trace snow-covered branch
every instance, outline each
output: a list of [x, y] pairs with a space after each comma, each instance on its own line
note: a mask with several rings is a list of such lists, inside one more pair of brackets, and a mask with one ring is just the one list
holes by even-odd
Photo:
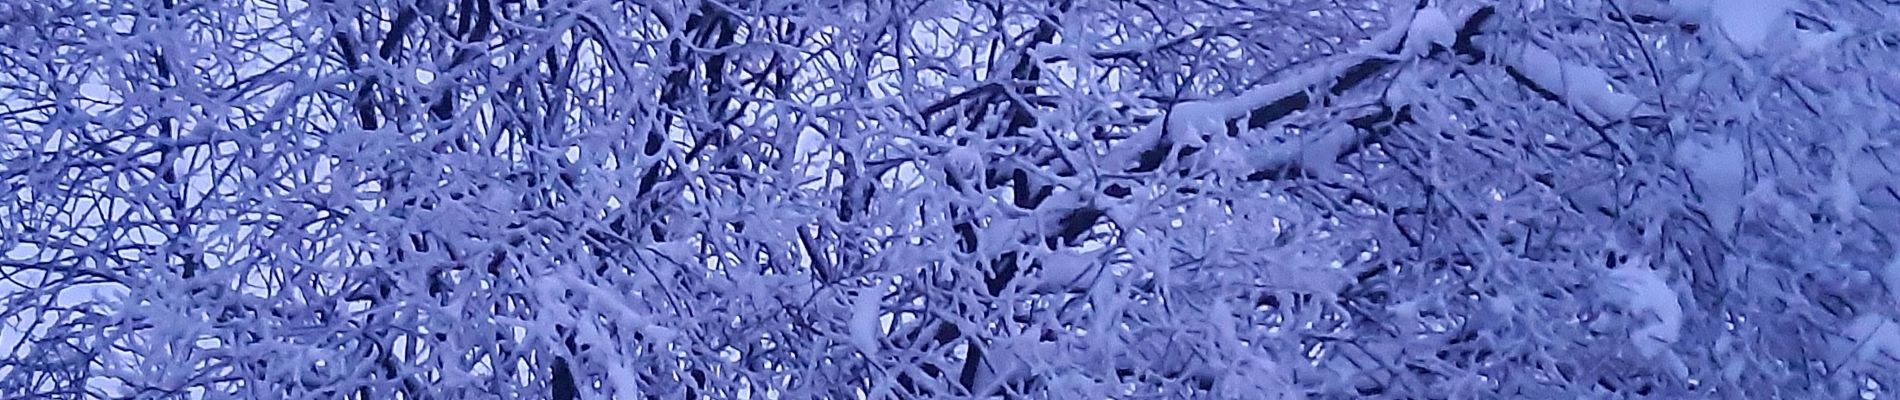
[[1137, 0], [820, 2], [280, 1], [0, 1], [0, 193], [0, 397], [9, 398], [1005, 398], [1882, 398], [1900, 383], [1900, 325], [1889, 311], [1900, 302], [1900, 151], [1891, 132], [1900, 85], [1893, 7], [1873, 3], [1766, 0], [1167, 2]]

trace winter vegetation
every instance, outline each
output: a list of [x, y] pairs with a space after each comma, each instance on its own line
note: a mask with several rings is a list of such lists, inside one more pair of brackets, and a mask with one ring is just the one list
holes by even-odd
[[1894, 398], [1900, 389], [1900, 8], [1890, 1], [1756, 0], [53, 0], [0, 2], [0, 398], [359, 399], [1418, 398]]

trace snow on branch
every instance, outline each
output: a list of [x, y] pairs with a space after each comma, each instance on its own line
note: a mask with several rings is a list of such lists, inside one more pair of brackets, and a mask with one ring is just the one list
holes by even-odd
[[1225, 133], [1227, 123], [1292, 97], [1301, 96], [1328, 83], [1341, 79], [1356, 67], [1369, 60], [1383, 60], [1393, 57], [1392, 53], [1402, 42], [1410, 28], [1410, 20], [1401, 20], [1348, 53], [1320, 60], [1313, 67], [1280, 81], [1257, 86], [1231, 98], [1183, 102], [1174, 106], [1166, 119], [1169, 135], [1188, 144], [1199, 144], [1202, 137], [1218, 133]]
[[1618, 84], [1599, 68], [1561, 59], [1553, 53], [1536, 44], [1527, 43], [1520, 46], [1508, 61], [1510, 68], [1536, 90], [1574, 107], [1592, 124], [1603, 125], [1638, 117], [1659, 115], [1656, 111], [1648, 108], [1636, 97], [1616, 89]]
[[[1339, 94], [1377, 75], [1396, 62], [1412, 56], [1429, 54], [1435, 46], [1448, 47], [1456, 51], [1470, 42], [1470, 36], [1478, 34], [1477, 26], [1494, 14], [1493, 7], [1483, 7], [1459, 15], [1455, 25], [1444, 11], [1434, 8], [1415, 9], [1413, 15], [1395, 19], [1393, 24], [1349, 52], [1318, 60], [1305, 69], [1284, 79], [1251, 88], [1234, 97], [1183, 102], [1170, 108], [1165, 118], [1153, 122], [1119, 148], [1109, 159], [1112, 165], [1125, 165], [1138, 160], [1132, 171], [1152, 170], [1176, 146], [1205, 147], [1207, 137], [1228, 132], [1229, 123], [1246, 116], [1246, 129], [1264, 128], [1277, 120], [1314, 104], [1312, 93]], [[1316, 150], [1336, 155], [1352, 150], [1364, 136], [1350, 130], [1328, 130], [1326, 136], [1287, 141], [1241, 150], [1243, 158], [1254, 168], [1267, 172], [1291, 166], [1293, 158], [1302, 158], [1301, 166], [1322, 165], [1320, 173], [1328, 169], [1325, 155], [1304, 154]], [[1316, 148], [1307, 144], [1325, 144]]]

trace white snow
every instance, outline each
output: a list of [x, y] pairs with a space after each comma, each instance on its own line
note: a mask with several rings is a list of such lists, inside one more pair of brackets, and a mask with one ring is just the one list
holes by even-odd
[[1298, 141], [1301, 136], [1290, 135], [1288, 127], [1274, 127], [1244, 135], [1234, 148], [1229, 150], [1245, 161], [1245, 165], [1255, 170], [1275, 169], [1298, 161], [1303, 143]]
[[[1133, 137], [1117, 145], [1108, 158], [1110, 165], [1124, 166], [1166, 136], [1176, 145], [1207, 146], [1211, 137], [1225, 134], [1229, 123], [1282, 98], [1313, 90], [1331, 82], [1351, 67], [1367, 59], [1392, 57], [1391, 50], [1398, 46], [1402, 54], [1434, 43], [1449, 46], [1455, 39], [1454, 23], [1441, 9], [1426, 9], [1411, 17], [1399, 19], [1400, 23], [1362, 43], [1352, 51], [1316, 62], [1314, 67], [1273, 82], [1256, 86], [1230, 98], [1189, 101], [1174, 105], [1165, 117], [1145, 127]], [[1278, 132], [1260, 138], [1259, 131], [1241, 135], [1248, 143], [1217, 146], [1226, 160], [1243, 159], [1257, 169], [1276, 167], [1291, 162], [1301, 162], [1304, 167], [1316, 167], [1319, 175], [1329, 175], [1333, 170], [1328, 154], [1334, 158], [1352, 136], [1314, 136], [1291, 140], [1276, 140]], [[1319, 153], [1309, 153], [1308, 145], [1318, 145]], [[1629, 98], [1625, 113], [1638, 102]], [[1413, 22], [1425, 24], [1413, 30]], [[1618, 99], [1604, 99], [1613, 105]]]
[[1328, 129], [1307, 132], [1311, 138], [1303, 138], [1305, 144], [1302, 149], [1301, 156], [1301, 167], [1310, 174], [1323, 180], [1334, 180], [1342, 174], [1337, 170], [1338, 158], [1350, 145], [1357, 137], [1356, 129], [1348, 125], [1338, 124]]
[[1207, 137], [1225, 133], [1227, 122], [1244, 114], [1250, 110], [1232, 102], [1200, 101], [1193, 101], [1177, 105], [1168, 115], [1169, 133], [1178, 144], [1197, 147], [1205, 145]]
[[1409, 30], [1409, 19], [1407, 23], [1399, 24], [1363, 43], [1353, 51], [1316, 63], [1317, 67], [1272, 83], [1256, 86], [1233, 98], [1184, 102], [1173, 106], [1167, 119], [1168, 135], [1180, 143], [1204, 143], [1205, 138], [1216, 133], [1225, 134], [1227, 122], [1246, 116], [1253, 110], [1266, 106], [1272, 102], [1330, 82], [1361, 61], [1375, 57], [1390, 57], [1387, 51], [1399, 44]]
[[1867, 314], [1856, 318], [1843, 333], [1850, 342], [1836, 349], [1845, 356], [1851, 355], [1851, 363], [1871, 361], [1883, 356], [1890, 359], [1900, 359], [1900, 324], [1885, 316], [1874, 314]]
[[1115, 348], [1119, 344], [1115, 340], [1117, 334], [1113, 331], [1117, 322], [1121, 321], [1123, 311], [1128, 302], [1128, 298], [1122, 294], [1115, 283], [1116, 279], [1096, 279], [1089, 289], [1090, 324], [1084, 334], [1090, 336], [1090, 346], [1104, 349]]
[[1646, 262], [1638, 262], [1610, 272], [1610, 276], [1618, 286], [1627, 291], [1624, 303], [1634, 315], [1652, 314], [1656, 320], [1631, 332], [1631, 340], [1644, 356], [1656, 356], [1680, 338], [1683, 319], [1683, 310], [1679, 302], [1679, 295], [1666, 282], [1661, 272], [1648, 267]]
[[1699, 21], [1705, 18], [1710, 14], [1711, 4], [1711, 0], [1670, 0], [1668, 9], [1673, 13], [1672, 17], [1677, 20], [1692, 21]]
[[1039, 341], [1033, 334], [1019, 334], [998, 338], [988, 347], [984, 362], [975, 372], [974, 381], [978, 393], [994, 393], [997, 387], [1026, 376], [1038, 368], [1031, 364], [1047, 360], [1051, 351], [1050, 346]]
[[619, 392], [613, 393], [618, 397], [625, 398], [637, 396], [641, 387], [642, 387], [639, 373], [634, 370], [624, 363], [610, 363], [607, 368], [608, 380], [613, 382], [612, 388]]
[[1118, 170], [1136, 165], [1141, 153], [1159, 144], [1162, 138], [1163, 126], [1159, 118], [1154, 122], [1144, 125], [1127, 138], [1113, 145], [1101, 164]]
[[1882, 282], [1888, 291], [1889, 297], [1896, 302], [1900, 302], [1900, 249], [1896, 249], [1895, 253], [1890, 260], [1881, 275]]
[[984, 158], [976, 145], [965, 145], [952, 147], [944, 155], [945, 165], [945, 173], [967, 181], [976, 177], [985, 169]]
[[1793, 6], [1791, 0], [1671, 0], [1666, 10], [1669, 16], [1678, 21], [1707, 23], [1745, 54], [1760, 54], [1770, 49], [1774, 41], [1788, 35], [1793, 27], [1787, 13]]
[[1247, 147], [1240, 140], [1219, 140], [1209, 146], [1208, 155], [1202, 159], [1206, 161], [1206, 166], [1218, 172], [1232, 176], [1245, 176], [1256, 170], [1249, 167]]
[[1849, 160], [1843, 160], [1847, 179], [1858, 193], [1855, 205], [1869, 207], [1875, 209], [1890, 208], [1896, 206], [1892, 196], [1888, 195], [1889, 191], [1900, 191], [1900, 179], [1894, 178], [1896, 172], [1900, 170], [1888, 167], [1889, 162], [1900, 156], [1900, 146], [1887, 145], [1871, 145], [1864, 149], [1853, 151], [1854, 156]]
[[1090, 280], [1085, 279], [1094, 268], [1096, 257], [1093, 253], [1080, 253], [1072, 249], [1065, 249], [1047, 254], [1039, 257], [1041, 268], [1036, 277], [1037, 285], [1034, 290], [1043, 293], [1063, 292], [1071, 290], [1085, 290], [1093, 284]]
[[1338, 157], [1360, 138], [1361, 133], [1348, 125], [1335, 125], [1322, 130], [1304, 130], [1276, 127], [1254, 130], [1237, 138], [1217, 141], [1209, 146], [1211, 154], [1206, 158], [1210, 168], [1226, 173], [1242, 175], [1261, 170], [1273, 170], [1296, 165], [1315, 178], [1327, 180], [1336, 179], [1342, 175], [1338, 170]]
[[[1876, 166], [1880, 163], [1863, 163], [1863, 155], [1873, 135], [1867, 129], [1844, 129], [1844, 140], [1834, 150], [1836, 161], [1830, 172], [1827, 194], [1830, 209], [1840, 221], [1849, 222], [1857, 221], [1858, 212], [1863, 206], [1861, 194], [1865, 186], [1856, 181], [1856, 170], [1863, 166]], [[1875, 177], [1880, 181], [1892, 181], [1891, 174], [1883, 167], [1871, 174], [1860, 174], [1864, 177]]]
[[1833, 175], [1827, 188], [1827, 196], [1829, 209], [1839, 221], [1852, 222], [1858, 220], [1856, 211], [1860, 209], [1861, 203], [1858, 191], [1852, 182], [1850, 176], [1845, 167], [1839, 167]]
[[966, 0], [926, 0], [912, 10], [909, 17], [921, 20], [940, 21], [948, 23], [961, 23], [975, 10]]
[[1599, 209], [1615, 209], [1618, 205], [1612, 191], [1613, 187], [1607, 183], [1597, 182], [1569, 188], [1560, 193], [1577, 211], [1595, 214]]
[[1808, 212], [1786, 196], [1781, 194], [1777, 180], [1773, 178], [1764, 178], [1745, 195], [1744, 215], [1751, 215], [1771, 222], [1783, 227], [1788, 227], [1800, 232], [1812, 231], [1814, 223]]
[[[1824, 54], [1836, 52], [1842, 40], [1849, 36], [1853, 29], [1848, 27], [1842, 29], [1825, 31], [1795, 30], [1795, 35], [1803, 56], [1820, 56]], [[1847, 22], [1838, 22], [1838, 24], [1847, 25]]]
[[1557, 95], [1590, 118], [1591, 122], [1600, 124], [1629, 118], [1638, 112], [1642, 104], [1636, 97], [1616, 90], [1607, 74], [1598, 68], [1562, 60], [1553, 53], [1535, 44], [1524, 44], [1510, 61], [1524, 76], [1545, 89]]
[[1436, 44], [1449, 49], [1456, 41], [1456, 31], [1448, 15], [1440, 9], [1434, 7], [1420, 10], [1415, 14], [1409, 31], [1405, 41], [1402, 58], [1407, 58], [1430, 53], [1431, 45]]
[[1745, 194], [1746, 164], [1745, 154], [1741, 144], [1730, 138], [1708, 138], [1703, 140], [1687, 140], [1678, 146], [1674, 155], [1678, 167], [1685, 168], [1694, 185], [1694, 191], [1704, 212], [1717, 232], [1725, 236], [1732, 234], [1739, 216], [1741, 202]]
[[888, 282], [881, 282], [876, 285], [860, 289], [855, 295], [851, 305], [851, 314], [849, 322], [850, 336], [851, 343], [859, 349], [865, 356], [873, 356], [877, 354], [879, 349], [881, 302], [883, 296], [888, 289]]
[[1746, 53], [1754, 54], [1763, 51], [1768, 41], [1785, 32], [1790, 25], [1787, 19], [1787, 12], [1791, 6], [1787, 0], [1727, 0], [1709, 9], [1723, 35]]

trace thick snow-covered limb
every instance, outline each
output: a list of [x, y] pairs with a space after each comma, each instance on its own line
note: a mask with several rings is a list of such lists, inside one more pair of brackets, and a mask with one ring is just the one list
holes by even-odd
[[1262, 137], [1244, 137], [1237, 140], [1229, 140], [1210, 146], [1211, 158], [1224, 169], [1243, 168], [1238, 173], [1243, 176], [1261, 171], [1287, 171], [1294, 167], [1320, 179], [1330, 179], [1340, 176], [1336, 161], [1364, 139], [1367, 135], [1351, 125], [1332, 125], [1319, 130], [1304, 131], [1294, 136]]
[[1363, 62], [1374, 59], [1383, 60], [1392, 57], [1391, 52], [1398, 47], [1409, 30], [1410, 20], [1401, 20], [1351, 52], [1321, 60], [1302, 72], [1282, 80], [1254, 87], [1232, 98], [1192, 101], [1175, 105], [1166, 118], [1168, 131], [1166, 135], [1182, 143], [1197, 143], [1206, 136], [1225, 133], [1227, 123], [1290, 97], [1299, 96], [1339, 79]]
[[[1482, 59], [1482, 53], [1470, 47], [1470, 37], [1480, 33], [1476, 27], [1495, 13], [1489, 6], [1460, 14], [1454, 19], [1439, 10], [1430, 8], [1416, 11], [1414, 15], [1396, 18], [1394, 24], [1351, 51], [1315, 62], [1304, 70], [1278, 81], [1257, 86], [1231, 98], [1190, 101], [1175, 105], [1163, 119], [1150, 124], [1115, 149], [1107, 158], [1108, 165], [1123, 167], [1133, 164], [1135, 171], [1150, 169], [1171, 152], [1171, 146], [1205, 146], [1207, 137], [1227, 132], [1228, 124], [1239, 118], [1248, 118], [1241, 128], [1252, 129], [1268, 127], [1272, 122], [1315, 103], [1311, 97], [1316, 93], [1341, 93], [1375, 76], [1407, 54], [1408, 48], [1435, 45], [1451, 47], [1456, 51]], [[1307, 163], [1299, 156], [1307, 143], [1315, 139], [1327, 139], [1327, 144], [1339, 144], [1335, 155], [1349, 152], [1364, 135], [1342, 138], [1305, 138], [1229, 151], [1243, 151], [1250, 164], [1262, 171], [1275, 171]], [[1250, 138], [1257, 142], [1271, 142], [1270, 138]], [[1414, 23], [1427, 24], [1415, 28]], [[1417, 34], [1419, 39], [1407, 39]]]
[[1059, 293], [1075, 291], [1086, 291], [1093, 282], [1087, 278], [1096, 273], [1096, 262], [1097, 255], [1092, 252], [1083, 252], [1073, 249], [1063, 249], [1038, 257], [1042, 268], [1033, 274], [1035, 291], [1039, 293]]
[[1539, 45], [1527, 43], [1520, 46], [1508, 61], [1513, 69], [1538, 89], [1555, 96], [1561, 101], [1574, 107], [1592, 123], [1600, 125], [1636, 117], [1657, 115], [1634, 96], [1618, 91], [1615, 84], [1604, 71], [1598, 68], [1564, 60]]
[[1130, 138], [1117, 145], [1107, 158], [1107, 164], [1120, 168], [1134, 164], [1137, 170], [1151, 168], [1176, 145], [1205, 146], [1207, 137], [1225, 133], [1230, 122], [1243, 117], [1253, 116], [1246, 126], [1257, 127], [1311, 104], [1307, 93], [1316, 90], [1356, 69], [1375, 68], [1383, 66], [1409, 30], [1409, 19], [1401, 19], [1395, 24], [1351, 52], [1320, 60], [1301, 72], [1276, 82], [1259, 85], [1231, 98], [1190, 101], [1177, 104], [1170, 108], [1165, 118], [1154, 120]]
[[1324, 179], [1332, 179], [1341, 175], [1337, 167], [1340, 156], [1354, 143], [1358, 141], [1361, 136], [1356, 128], [1343, 125], [1333, 125], [1328, 129], [1317, 132], [1309, 138], [1304, 138], [1304, 145], [1301, 149], [1301, 167], [1307, 172]]

